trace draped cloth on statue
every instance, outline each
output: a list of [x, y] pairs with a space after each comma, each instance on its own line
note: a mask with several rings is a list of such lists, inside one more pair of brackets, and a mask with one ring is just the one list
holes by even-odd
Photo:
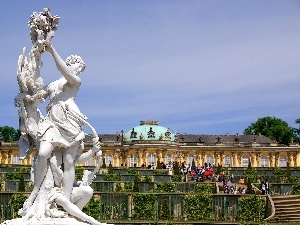
[[83, 114], [75, 112], [69, 109], [63, 102], [59, 101], [56, 103], [50, 103], [47, 109], [47, 115], [44, 120], [39, 123], [39, 136], [41, 136], [41, 141], [50, 141], [54, 147], [61, 147], [65, 148], [73, 146], [77, 142], [85, 137], [85, 135], [82, 129], [83, 123], [86, 119], [86, 118]]

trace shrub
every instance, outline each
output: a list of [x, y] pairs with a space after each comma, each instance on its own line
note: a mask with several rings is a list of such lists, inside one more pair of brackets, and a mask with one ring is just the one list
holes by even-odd
[[295, 184], [294, 186], [293, 184], [292, 190], [292, 194], [295, 195], [300, 195], [300, 184]]
[[240, 215], [239, 216], [238, 220], [242, 222], [247, 222], [251, 221], [255, 222], [259, 222], [263, 221], [265, 214], [265, 204], [266, 204], [264, 199], [259, 197], [255, 195], [251, 196], [249, 196], [241, 198], [240, 203], [240, 207], [238, 215]]
[[251, 183], [256, 183], [257, 180], [259, 176], [259, 170], [258, 172], [256, 168], [252, 168], [250, 159], [249, 162], [247, 169], [244, 172], [244, 174], [250, 182]]
[[119, 181], [119, 178], [117, 174], [105, 174], [103, 180], [106, 181]]
[[120, 182], [116, 183], [116, 186], [115, 191], [117, 192], [121, 192], [123, 190]]
[[102, 158], [102, 163], [101, 168], [105, 168], [104, 169], [106, 168], [105, 157]]
[[128, 174], [134, 174], [132, 175], [138, 174], [138, 170], [133, 168], [130, 168], [126, 169], [126, 170]]
[[84, 171], [83, 167], [77, 166], [75, 168], [75, 179], [78, 180], [82, 180], [82, 177], [84, 173]]
[[213, 210], [212, 205], [212, 197], [210, 194], [202, 193], [197, 193], [199, 194], [191, 195], [186, 195], [184, 200], [185, 202], [185, 210], [187, 218], [190, 221], [209, 220], [210, 218], [210, 214], [211, 214]]
[[25, 192], [25, 185], [23, 173], [20, 174], [20, 179], [18, 188], [18, 192]]
[[166, 175], [166, 171], [161, 169], [155, 169], [154, 171], [153, 169], [153, 174], [158, 175]]
[[151, 182], [152, 180], [151, 176], [147, 175], [146, 174], [142, 180], [144, 182]]
[[139, 192], [139, 183], [137, 183], [141, 180], [140, 179], [138, 175], [135, 175], [135, 177], [133, 185], [133, 190], [132, 188], [133, 192]]
[[175, 164], [173, 169], [174, 171], [174, 175], [180, 175], [180, 173], [179, 166], [177, 161], [175, 161]]
[[157, 197], [156, 195], [152, 194], [134, 194], [133, 197], [134, 210], [132, 214], [132, 219], [137, 220], [154, 220], [155, 218], [156, 211], [155, 208]]
[[157, 160], [156, 170], [157, 169], [162, 169], [159, 157]]
[[246, 179], [246, 183], [247, 187], [246, 194], [254, 194], [255, 193], [253, 189], [252, 190], [252, 185], [251, 181], [247, 176]]
[[111, 160], [108, 167], [108, 174], [113, 174], [113, 168], [111, 162]]
[[291, 176], [291, 174], [290, 165], [288, 161], [287, 163], [286, 176], [287, 177]]
[[163, 201], [163, 203], [160, 208], [159, 213], [159, 219], [162, 220], [170, 220], [171, 218], [170, 214], [169, 203], [168, 198], [165, 198]]
[[83, 209], [82, 211], [88, 215], [96, 219], [97, 220], [101, 219], [100, 218], [100, 214], [101, 210], [100, 200], [96, 199], [93, 197], [92, 197], [89, 202]]
[[290, 183], [294, 184], [298, 183], [298, 177], [296, 176], [288, 176], [287, 178], [286, 176], [285, 183]]
[[195, 161], [193, 157], [191, 168], [192, 166], [192, 169], [195, 165]]
[[180, 175], [173, 175], [172, 178], [171, 178], [173, 182], [182, 182], [182, 176]]
[[174, 193], [175, 191], [175, 184], [174, 184], [170, 182], [159, 182], [155, 184], [157, 185], [156, 186], [155, 191], [157, 192], [161, 192]]
[[10, 202], [9, 206], [10, 205], [12, 205], [14, 208], [14, 213], [13, 218], [19, 217], [18, 213], [19, 209], [20, 209], [24, 206], [23, 205], [27, 198], [27, 196], [25, 196], [25, 195], [21, 193], [22, 194], [15, 194], [11, 197]]
[[215, 190], [215, 188], [214, 183], [210, 184], [211, 183], [197, 183], [195, 190], [196, 193], [202, 193], [213, 194]]
[[124, 191], [129, 192], [133, 191], [133, 183], [130, 181], [128, 181], [124, 183]]
[[273, 174], [278, 176], [282, 176], [285, 175], [285, 170], [281, 169], [283, 168], [278, 167], [274, 167], [273, 170]]

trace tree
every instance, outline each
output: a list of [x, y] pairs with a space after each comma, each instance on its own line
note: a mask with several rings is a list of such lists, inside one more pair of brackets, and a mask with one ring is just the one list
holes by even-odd
[[20, 176], [19, 184], [18, 188], [18, 192], [25, 192], [25, 183], [23, 173], [21, 173]]
[[222, 171], [222, 167], [218, 162], [216, 173], [216, 175], [220, 175]]
[[192, 168], [196, 167], [195, 166], [195, 161], [193, 157], [192, 164]]
[[274, 117], [266, 116], [268, 117], [264, 117], [260, 118], [255, 122], [250, 125], [244, 130], [244, 134], [247, 135], [258, 135], [260, 134], [270, 138], [270, 139], [275, 140], [279, 143], [282, 144], [288, 145], [293, 140], [298, 140], [298, 138], [295, 131], [295, 128], [290, 127], [287, 122], [286, 122], [281, 119]]
[[110, 162], [108, 168], [108, 174], [113, 174], [113, 169], [111, 161]]
[[177, 161], [175, 161], [175, 164], [173, 169], [174, 171], [174, 175], [180, 175], [180, 173], [179, 166]]
[[295, 128], [295, 132], [298, 136], [298, 143], [300, 139], [300, 118], [299, 118], [295, 120], [295, 123], [298, 124], [298, 128]]
[[247, 181], [248, 181], [251, 183], [249, 184], [254, 183], [256, 182], [258, 177], [259, 177], [259, 172], [256, 168], [252, 168], [252, 164], [249, 158], [248, 168], [247, 166], [247, 168], [244, 172], [244, 174], [246, 177]]
[[105, 170], [106, 166], [105, 157], [103, 157], [102, 160], [102, 164], [101, 168], [104, 168]]
[[133, 187], [133, 192], [139, 192], [139, 183], [138, 183], [140, 180], [138, 175], [135, 175]]
[[169, 203], [167, 198], [164, 198], [163, 203], [161, 206], [160, 212], [160, 216], [159, 219], [162, 220], [170, 220], [171, 218], [170, 219], [170, 214]]
[[291, 171], [289, 162], [287, 162], [286, 176], [286, 177], [290, 177], [291, 175]]
[[18, 141], [20, 136], [20, 132], [19, 130], [12, 128], [14, 127], [5, 126], [4, 127], [0, 127], [0, 139], [5, 142], [9, 142]]
[[161, 159], [157, 158], [157, 162], [156, 169], [162, 169], [160, 160]]

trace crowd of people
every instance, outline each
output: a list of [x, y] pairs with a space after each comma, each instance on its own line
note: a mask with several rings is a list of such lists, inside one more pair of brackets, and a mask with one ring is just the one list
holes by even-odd
[[[237, 186], [236, 182], [235, 184], [234, 176], [235, 175], [231, 174], [230, 178], [223, 180], [222, 181], [224, 193], [231, 194], [245, 194], [246, 192], [246, 188], [243, 186]], [[241, 181], [242, 177], [239, 182], [240, 184], [244, 184]]]
[[[215, 165], [210, 163], [204, 163], [204, 165], [192, 166], [184, 161], [178, 164], [179, 168], [180, 174], [184, 176], [190, 176], [192, 181], [201, 182], [207, 180], [214, 182], [222, 182], [224, 193], [233, 194], [246, 194], [246, 189], [248, 188], [244, 187], [245, 181], [242, 176], [237, 182], [235, 179], [234, 174], [232, 174], [228, 177], [223, 170], [220, 174], [216, 174]], [[175, 162], [170, 161], [166, 164], [161, 161], [161, 168], [166, 170], [166, 174], [173, 175], [173, 170], [175, 166]], [[262, 195], [269, 194], [269, 182], [266, 178], [266, 180], [261, 182], [260, 186], [260, 190]], [[154, 169], [154, 165], [149, 165], [147, 169]], [[147, 166], [143, 165], [142, 167], [144, 168]]]

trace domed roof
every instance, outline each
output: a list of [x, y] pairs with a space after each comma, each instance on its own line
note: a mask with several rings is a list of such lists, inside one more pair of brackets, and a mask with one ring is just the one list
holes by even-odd
[[140, 121], [140, 125], [133, 128], [126, 133], [125, 134], [125, 138], [124, 136], [125, 141], [141, 141], [146, 140], [171, 141], [175, 141], [175, 135], [171, 133], [169, 129], [158, 125], [158, 121]]

